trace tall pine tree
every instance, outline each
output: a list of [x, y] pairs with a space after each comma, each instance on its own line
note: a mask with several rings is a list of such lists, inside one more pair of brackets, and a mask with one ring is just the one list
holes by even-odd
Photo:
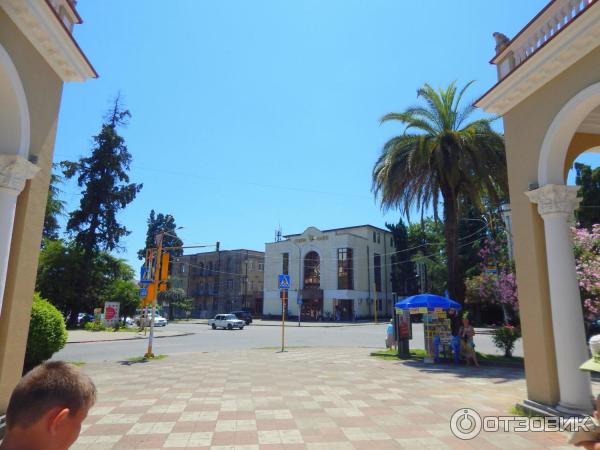
[[[149, 217], [147, 221], [148, 226], [147, 231], [146, 244], [145, 248], [138, 251], [138, 258], [142, 261], [145, 257], [146, 249], [156, 247], [155, 238], [156, 235], [164, 232], [163, 243], [163, 247], [179, 247], [183, 246], [183, 242], [177, 235], [177, 227], [173, 215], [160, 213], [156, 214], [154, 210], [151, 210]], [[168, 250], [172, 257], [183, 255], [183, 249], [179, 248]]]
[[44, 220], [43, 236], [44, 240], [55, 240], [59, 238], [59, 234], [60, 226], [58, 222], [58, 217], [64, 215], [64, 208], [65, 202], [59, 199], [59, 195], [61, 191], [58, 187], [58, 184], [61, 183], [62, 179], [58, 174], [52, 173], [48, 193], [47, 201]]
[[600, 223], [600, 167], [592, 168], [587, 165], [579, 163], [575, 163], [576, 177], [576, 184], [580, 187], [578, 194], [582, 199], [578, 209], [575, 214], [580, 226], [590, 229], [595, 224]]
[[[69, 179], [77, 177], [77, 185], [83, 189], [79, 208], [69, 214], [67, 232], [72, 236], [77, 247], [82, 251], [84, 259], [83, 274], [91, 270], [96, 255], [101, 251], [120, 250], [119, 241], [130, 232], [117, 221], [117, 213], [134, 200], [143, 185], [130, 182], [128, 173], [132, 159], [123, 137], [118, 134], [118, 127], [126, 125], [127, 119], [131, 117], [130, 111], [123, 108], [119, 97], [117, 97], [102, 126], [99, 134], [93, 137], [94, 144], [90, 156], [81, 158], [77, 162], [61, 161], [65, 177]], [[80, 290], [84, 304], [89, 302], [86, 297], [91, 296], [84, 275], [78, 278], [81, 283]], [[79, 311], [76, 304], [70, 314], [69, 325], [75, 325]]]

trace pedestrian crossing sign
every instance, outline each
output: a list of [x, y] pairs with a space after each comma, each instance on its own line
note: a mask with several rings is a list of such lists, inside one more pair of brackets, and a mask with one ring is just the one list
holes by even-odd
[[290, 275], [282, 274], [281, 273], [278, 277], [279, 281], [279, 289], [289, 289], [291, 284]]

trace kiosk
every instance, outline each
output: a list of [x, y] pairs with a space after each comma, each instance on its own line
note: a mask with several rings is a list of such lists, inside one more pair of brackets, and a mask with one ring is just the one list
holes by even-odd
[[[407, 312], [409, 316], [422, 313], [424, 331], [425, 363], [432, 363], [440, 359], [440, 353], [446, 357], [451, 353], [457, 358], [459, 350], [455, 344], [451, 334], [450, 321], [447, 315], [448, 309], [452, 308], [458, 311], [461, 309], [461, 304], [447, 298], [432, 294], [421, 294], [407, 298], [395, 304], [396, 318], [396, 323], [400, 324], [406, 320]], [[402, 334], [407, 335], [398, 331], [399, 343], [402, 338]], [[408, 345], [404, 351], [405, 353], [408, 349]], [[410, 336], [412, 339], [412, 332]]]

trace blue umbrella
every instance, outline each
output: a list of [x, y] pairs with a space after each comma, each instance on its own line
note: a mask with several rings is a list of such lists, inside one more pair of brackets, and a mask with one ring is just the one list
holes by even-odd
[[426, 307], [429, 311], [438, 308], [446, 309], [453, 308], [460, 311], [461, 305], [455, 301], [447, 298], [432, 294], [421, 294], [409, 297], [395, 304], [396, 308], [404, 309], [419, 308]]

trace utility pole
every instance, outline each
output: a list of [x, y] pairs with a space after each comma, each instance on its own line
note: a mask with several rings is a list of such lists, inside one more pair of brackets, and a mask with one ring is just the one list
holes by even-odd
[[248, 308], [247, 303], [247, 297], [248, 277], [248, 250], [246, 250], [245, 267], [245, 273], [244, 292], [244, 308]]
[[219, 313], [219, 309], [220, 303], [219, 299], [220, 287], [220, 242], [218, 241], [216, 242], [217, 260], [217, 266], [215, 278], [215, 294], [217, 311], [215, 312]]
[[155, 240], [157, 241], [158, 247], [155, 256], [155, 266], [153, 282], [154, 286], [151, 315], [150, 329], [147, 352], [144, 356], [146, 358], [154, 358], [153, 349], [154, 327], [155, 313], [160, 282], [162, 254], [162, 248], [164, 233], [161, 233], [156, 236]]

